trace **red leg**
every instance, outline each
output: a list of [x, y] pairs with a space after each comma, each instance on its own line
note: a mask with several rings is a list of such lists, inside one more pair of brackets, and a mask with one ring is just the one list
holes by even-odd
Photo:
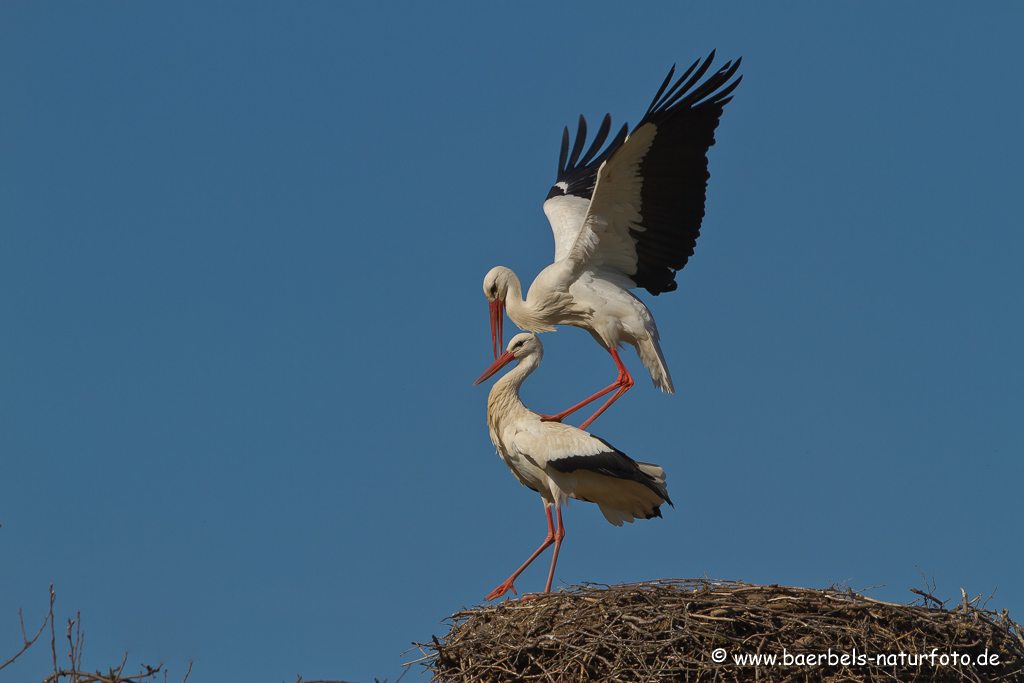
[[618, 391], [588, 419], [580, 425], [579, 429], [585, 429], [611, 405], [633, 386], [634, 382], [628, 371], [622, 363], [615, 348], [609, 350], [616, 364], [620, 374], [617, 384], [619, 387]]
[[614, 390], [618, 390], [604, 405], [578, 428], [584, 429], [588, 426], [612, 404], [626, 392], [634, 383], [632, 378], [622, 362], [615, 348], [609, 349], [619, 373], [616, 382], [567, 410], [554, 416], [541, 415], [541, 420], [561, 422], [569, 415], [588, 404]]
[[[556, 542], [556, 532], [552, 515], [551, 507], [547, 505], [546, 510], [548, 525], [548, 536], [538, 549], [533, 553], [525, 563], [510, 576], [507, 580], [488, 595], [485, 600], [491, 601], [501, 596], [509, 590], [517, 594], [513, 584], [520, 574], [548, 547], [554, 542], [560, 545], [561, 539], [559, 535]], [[559, 508], [559, 526], [561, 526], [561, 513]]]
[[560, 506], [557, 506], [557, 513], [558, 529], [555, 538], [555, 546], [550, 570], [545, 589], [545, 593], [550, 592], [553, 580], [554, 573], [561, 545], [565, 535], [564, 526]]

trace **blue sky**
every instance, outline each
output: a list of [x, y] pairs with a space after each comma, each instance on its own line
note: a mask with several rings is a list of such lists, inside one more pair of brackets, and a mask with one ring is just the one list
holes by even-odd
[[[717, 48], [720, 62], [742, 55], [744, 79], [718, 128], [703, 234], [674, 294], [645, 298], [658, 321], [677, 394], [656, 392], [630, 349], [623, 356], [638, 383], [591, 430], [635, 458], [663, 465], [675, 506], [662, 519], [614, 529], [591, 504], [569, 506], [557, 584], [701, 576], [817, 587], [840, 581], [880, 599], [906, 601], [933, 576], [942, 597], [996, 593], [990, 605], [1024, 618], [1020, 497], [1024, 471], [1024, 257], [1023, 10], [1016, 3], [623, 4], [77, 3], [0, 3], [0, 661], [20, 647], [18, 608], [30, 626], [43, 618], [49, 582], [56, 587], [58, 624], [81, 610], [89, 669], [129, 662], [165, 663], [178, 680], [193, 659], [191, 682], [396, 679], [409, 643], [444, 633], [441, 618], [480, 601], [543, 540], [545, 523], [539, 496], [519, 485], [494, 453], [485, 425], [486, 388], [471, 385], [492, 360], [482, 277], [493, 265], [509, 265], [527, 282], [551, 260], [552, 240], [540, 206], [554, 177], [562, 127], [583, 115], [636, 123], [673, 62], [685, 65]], [[538, 412], [557, 412], [615, 378], [608, 355], [579, 329], [544, 335], [545, 361], [524, 387], [524, 401]], [[52, 664], [41, 642], [0, 680], [39, 680]], [[517, 582], [522, 590], [542, 589], [548, 563], [542, 559]]]

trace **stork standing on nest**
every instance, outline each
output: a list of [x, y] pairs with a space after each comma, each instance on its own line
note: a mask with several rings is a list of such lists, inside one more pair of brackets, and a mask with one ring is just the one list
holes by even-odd
[[[544, 501], [548, 525], [548, 536], [524, 564], [485, 598], [492, 601], [510, 590], [515, 594], [514, 581], [547, 547], [554, 543], [553, 557], [544, 592], [550, 591], [561, 545], [565, 535], [561, 507], [570, 498], [596, 503], [607, 520], [614, 525], [661, 516], [660, 505], [670, 501], [665, 484], [665, 474], [660, 466], [635, 461], [603, 440], [577, 428], [544, 420], [524, 406], [519, 397], [519, 391], [524, 379], [538, 367], [543, 355], [542, 343], [533, 333], [521, 333], [511, 340], [505, 353], [494, 362], [474, 384], [479, 384], [513, 361], [518, 361], [518, 365], [495, 383], [488, 397], [488, 422], [491, 438], [499, 454], [521, 483], [539, 493]], [[552, 514], [553, 506], [557, 515], [557, 529]]]
[[675, 276], [692, 255], [705, 212], [705, 194], [709, 177], [707, 155], [724, 108], [742, 77], [731, 81], [741, 62], [729, 62], [700, 84], [714, 57], [713, 51], [703, 63], [695, 62], [672, 86], [673, 67], [637, 127], [628, 135], [625, 125], [599, 155], [612, 125], [607, 114], [588, 151], [580, 157], [586, 138], [586, 120], [581, 116], [571, 155], [568, 128], [564, 130], [556, 182], [543, 206], [555, 238], [554, 262], [535, 278], [524, 301], [520, 279], [507, 267], [497, 266], [487, 273], [482, 286], [489, 303], [494, 358], [502, 342], [503, 310], [519, 328], [535, 332], [553, 331], [558, 324], [584, 328], [611, 354], [619, 374], [616, 382], [563, 412], [543, 419], [558, 421], [605, 394], [617, 390], [580, 428], [585, 428], [634, 384], [616, 349], [624, 342], [633, 345], [656, 385], [668, 394], [675, 391], [660, 347], [657, 326], [648, 308], [628, 290], [641, 286], [653, 295], [676, 290]]

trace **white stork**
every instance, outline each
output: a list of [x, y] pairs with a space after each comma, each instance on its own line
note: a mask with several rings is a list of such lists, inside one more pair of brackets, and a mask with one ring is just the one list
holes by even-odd
[[724, 108], [742, 77], [731, 81], [741, 62], [729, 63], [699, 84], [714, 59], [713, 51], [703, 63], [695, 62], [671, 87], [674, 65], [642, 119], [629, 136], [625, 125], [599, 155], [612, 123], [607, 114], [591, 146], [581, 158], [587, 131], [585, 119], [581, 116], [571, 155], [568, 128], [564, 130], [556, 181], [543, 205], [555, 238], [554, 262], [535, 278], [524, 301], [519, 278], [509, 269], [499, 265], [488, 272], [482, 286], [489, 302], [493, 351], [496, 359], [502, 338], [503, 309], [519, 328], [535, 332], [553, 331], [556, 325], [570, 325], [586, 329], [611, 354], [619, 374], [616, 382], [562, 413], [543, 419], [558, 421], [609, 392], [618, 389], [580, 428], [585, 428], [634, 384], [616, 349], [624, 342], [633, 345], [656, 386], [668, 393], [675, 391], [660, 347], [658, 329], [648, 308], [628, 290], [641, 286], [653, 295], [676, 290], [675, 276], [692, 255], [705, 212], [705, 193], [709, 177], [707, 155]]
[[[525, 407], [519, 397], [519, 390], [525, 378], [539, 366], [544, 352], [540, 341], [533, 333], [521, 333], [511, 340], [505, 353], [492, 364], [474, 384], [479, 384], [513, 361], [519, 364], [494, 384], [488, 397], [488, 422], [491, 439], [499, 454], [520, 482], [540, 494], [545, 506], [548, 524], [548, 535], [540, 547], [502, 584], [487, 596], [487, 600], [496, 599], [509, 590], [515, 592], [514, 581], [549, 545], [555, 544], [545, 592], [550, 591], [560, 548], [565, 535], [561, 507], [570, 498], [596, 503], [607, 520], [618, 527], [637, 518], [648, 519], [661, 516], [660, 505], [670, 501], [665, 484], [665, 474], [660, 466], [635, 461], [603, 440], [575, 427], [547, 421]], [[557, 530], [552, 515], [552, 505], [557, 511]]]

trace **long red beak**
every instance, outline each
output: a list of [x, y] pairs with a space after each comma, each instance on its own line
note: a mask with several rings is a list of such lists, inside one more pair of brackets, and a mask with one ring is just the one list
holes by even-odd
[[493, 352], [495, 359], [498, 359], [498, 351], [503, 345], [503, 329], [504, 307], [503, 303], [500, 299], [496, 299], [489, 303], [490, 320], [491, 326]]
[[474, 386], [476, 386], [488, 379], [498, 372], [502, 368], [514, 360], [516, 360], [512, 352], [506, 351], [474, 382]]

